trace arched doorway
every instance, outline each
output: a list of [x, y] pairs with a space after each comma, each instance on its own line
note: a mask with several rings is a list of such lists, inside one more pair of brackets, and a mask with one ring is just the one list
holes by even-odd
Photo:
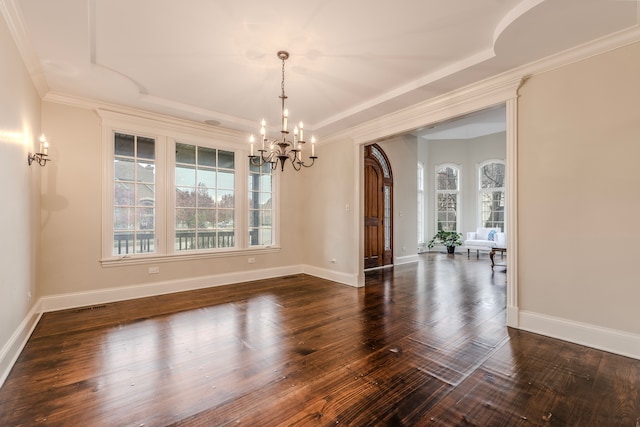
[[386, 266], [393, 264], [393, 225], [392, 221], [393, 189], [393, 178], [390, 164], [384, 151], [376, 144], [365, 146], [364, 155], [364, 269]]

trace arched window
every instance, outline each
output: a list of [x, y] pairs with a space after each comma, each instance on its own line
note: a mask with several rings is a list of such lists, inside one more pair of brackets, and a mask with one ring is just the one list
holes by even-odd
[[436, 232], [441, 230], [448, 231], [458, 231], [460, 168], [456, 165], [450, 164], [436, 165], [436, 174], [435, 178], [436, 184]]
[[490, 160], [480, 164], [478, 169], [479, 175], [479, 180], [480, 222], [482, 227], [498, 228], [504, 232], [505, 226], [505, 163], [501, 160]]
[[424, 166], [422, 162], [418, 162], [417, 165], [417, 242], [419, 246], [425, 244], [424, 221]]

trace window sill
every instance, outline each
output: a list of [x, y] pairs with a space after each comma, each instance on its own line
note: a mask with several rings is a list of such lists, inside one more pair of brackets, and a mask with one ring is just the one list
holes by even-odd
[[120, 257], [105, 258], [100, 260], [102, 267], [107, 268], [121, 266], [140, 265], [163, 262], [161, 263], [207, 259], [222, 258], [239, 256], [256, 255], [273, 253], [277, 253], [281, 251], [281, 247], [277, 246], [269, 246], [265, 247], [227, 250], [222, 251], [201, 253], [195, 252], [173, 254], [127, 255]]

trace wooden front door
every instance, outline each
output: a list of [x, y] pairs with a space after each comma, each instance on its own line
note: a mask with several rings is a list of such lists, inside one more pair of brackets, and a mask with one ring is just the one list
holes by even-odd
[[375, 145], [365, 146], [364, 172], [364, 268], [372, 268], [392, 264], [392, 182], [391, 169], [386, 156], [379, 146]]

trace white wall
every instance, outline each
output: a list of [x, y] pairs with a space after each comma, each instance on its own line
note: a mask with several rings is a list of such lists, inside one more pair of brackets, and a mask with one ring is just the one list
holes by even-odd
[[27, 166], [27, 153], [35, 149], [40, 132], [40, 99], [25, 68], [4, 20], [0, 19], [0, 94], [0, 198], [2, 205], [0, 212], [0, 234], [2, 241], [0, 248], [0, 385], [7, 370], [36, 318], [32, 310], [38, 296], [36, 285], [37, 253], [40, 231], [39, 210], [40, 175], [42, 170], [38, 165]]
[[403, 135], [378, 143], [386, 154], [390, 162], [393, 175], [393, 246], [394, 264], [399, 264], [405, 262], [416, 261], [417, 249], [417, 137], [410, 135]]
[[[640, 334], [640, 282], [636, 265], [639, 259], [640, 169], [640, 42], [533, 77], [521, 87], [518, 108], [519, 285], [520, 308], [525, 312], [524, 326], [538, 329], [545, 316], [614, 330]], [[636, 354], [640, 354], [640, 346], [635, 342]]]
[[354, 285], [358, 284], [358, 273], [361, 263], [357, 256], [360, 238], [360, 233], [356, 226], [357, 217], [359, 213], [360, 203], [355, 198], [357, 184], [354, 180], [353, 170], [358, 167], [360, 160], [352, 143], [349, 139], [319, 144], [316, 151], [319, 157], [315, 166], [305, 171], [306, 186], [306, 202], [303, 214], [305, 221], [305, 243], [306, 252], [305, 263], [313, 268], [311, 272], [316, 275]]

